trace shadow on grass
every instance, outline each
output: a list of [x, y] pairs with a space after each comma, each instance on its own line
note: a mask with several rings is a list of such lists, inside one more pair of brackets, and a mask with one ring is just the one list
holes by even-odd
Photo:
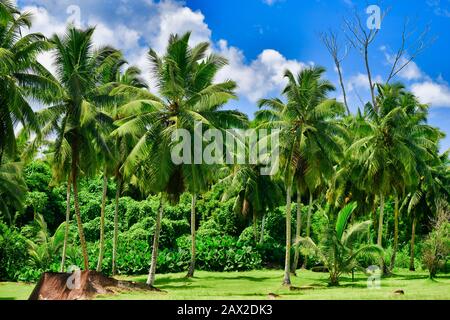
[[14, 300], [18, 300], [16, 298], [12, 297], [0, 297], [0, 301], [4, 301], [11, 300], [9, 301]]

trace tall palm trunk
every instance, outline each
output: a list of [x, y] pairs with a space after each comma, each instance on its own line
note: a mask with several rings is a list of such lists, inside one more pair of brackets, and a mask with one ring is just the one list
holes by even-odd
[[292, 188], [291, 186], [287, 186], [286, 191], [287, 196], [286, 197], [286, 248], [285, 265], [284, 278], [283, 285], [291, 285], [290, 276], [290, 270], [291, 264], [290, 266], [291, 248], [292, 237], [291, 230], [291, 192]]
[[[311, 219], [312, 215], [313, 199], [313, 195], [311, 191], [310, 193], [308, 210], [307, 219], [306, 237], [308, 237], [308, 239], [311, 235]], [[305, 256], [304, 262], [302, 268], [305, 269], [307, 268], [308, 258], [308, 256]]]
[[378, 223], [378, 230], [377, 245], [381, 247], [382, 247], [383, 228], [384, 209], [385, 204], [384, 199], [385, 201], [384, 195], [381, 194], [380, 197], [380, 211]]
[[266, 214], [264, 214], [262, 218], [261, 228], [260, 241], [260, 242], [258, 243], [263, 244], [264, 240], [265, 225], [266, 219]]
[[161, 221], [163, 213], [164, 207], [163, 197], [161, 194], [160, 206], [159, 210], [156, 216], [156, 218], [153, 245], [152, 251], [151, 264], [147, 281], [147, 285], [152, 286], [154, 286], [157, 263], [157, 259], [159, 246], [159, 242], [161, 227]]
[[255, 210], [253, 208], [252, 212], [253, 211], [253, 227], [254, 239], [256, 245], [257, 242], [258, 235], [257, 222], [257, 215]]
[[78, 228], [79, 235], [83, 258], [85, 270], [89, 270], [89, 260], [87, 251], [87, 247], [84, 234], [79, 205], [78, 193], [77, 178], [77, 161], [78, 153], [75, 147], [72, 152], [72, 156], [75, 158], [72, 161], [72, 181], [73, 185], [74, 201], [75, 211]]
[[121, 190], [121, 182], [122, 184], [120, 173], [117, 172], [116, 175], [117, 186], [116, 188], [115, 203], [114, 224], [113, 244], [112, 261], [112, 276], [116, 275], [116, 263], [117, 257], [118, 235], [118, 215], [119, 201]]
[[66, 212], [65, 229], [63, 247], [62, 258], [61, 263], [60, 270], [61, 274], [65, 269], [65, 264], [67, 248], [68, 237], [69, 231], [70, 216], [70, 212], [71, 186], [71, 180], [70, 173], [68, 179], [67, 183], [66, 204]]
[[399, 203], [398, 196], [396, 196], [395, 199], [394, 219], [394, 240], [393, 253], [391, 259], [390, 265], [390, 269], [391, 271], [394, 269], [395, 265], [396, 256], [398, 249], [399, 226]]
[[295, 248], [294, 259], [292, 267], [292, 271], [295, 275], [298, 266], [299, 258], [299, 250], [300, 246], [299, 242], [301, 235], [302, 220], [302, 216], [301, 205], [302, 207], [301, 200], [301, 195], [300, 191], [297, 191], [297, 207], [296, 228], [296, 241]]
[[409, 266], [410, 271], [415, 271], [415, 238], [417, 219], [414, 213], [413, 215], [412, 230], [410, 248], [410, 268]]
[[194, 277], [195, 270], [196, 256], [196, 200], [197, 196], [194, 192], [194, 194], [192, 194], [191, 213], [191, 259], [189, 268], [187, 276], [187, 278], [191, 278]]
[[105, 237], [104, 233], [105, 225], [105, 209], [107, 197], [108, 179], [106, 171], [106, 167], [105, 169], [103, 179], [103, 185], [102, 202], [101, 207], [100, 228], [100, 241], [99, 254], [97, 268], [97, 272], [101, 272], [102, 270], [102, 266], [105, 247]]

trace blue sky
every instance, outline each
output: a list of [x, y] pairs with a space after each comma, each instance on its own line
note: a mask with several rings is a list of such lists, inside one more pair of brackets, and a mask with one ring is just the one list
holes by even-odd
[[[218, 80], [229, 78], [236, 80], [239, 86], [239, 99], [229, 106], [246, 112], [250, 115], [256, 110], [255, 103], [259, 98], [277, 96], [284, 84], [282, 73], [287, 68], [297, 71], [311, 64], [321, 65], [327, 68], [327, 78], [337, 84], [337, 76], [330, 58], [317, 34], [330, 28], [340, 30], [343, 19], [356, 9], [365, 20], [365, 7], [378, 2], [350, 0], [311, 0], [307, 1], [291, 0], [190, 0], [183, 1], [125, 0], [18, 0], [19, 6], [35, 14], [34, 31], [40, 31], [47, 35], [64, 32], [65, 21], [75, 21], [82, 26], [97, 25], [95, 40], [100, 44], [111, 44], [123, 50], [131, 63], [139, 66], [146, 72], [148, 81], [152, 82], [145, 53], [150, 45], [161, 53], [170, 33], [193, 32], [192, 42], [210, 41], [213, 51], [226, 56], [231, 65], [221, 72]], [[383, 10], [390, 9], [376, 40], [372, 45], [370, 61], [374, 76], [379, 82], [386, 78], [389, 69], [388, 56], [396, 51], [400, 43], [401, 31], [405, 17], [415, 24], [418, 32], [428, 24], [432, 25], [430, 35], [438, 37], [436, 41], [395, 79], [401, 81], [425, 103], [431, 103], [430, 122], [448, 134], [441, 147], [442, 151], [450, 148], [450, 62], [447, 55], [450, 49], [450, 0], [432, 0], [416, 1], [398, 0], [392, 1], [385, 0], [379, 5]], [[364, 100], [368, 99], [368, 87], [364, 72], [363, 62], [359, 54], [354, 49], [343, 63], [344, 76], [352, 111], [361, 105], [358, 95]], [[51, 69], [51, 55], [40, 56], [41, 61]], [[338, 90], [334, 96], [341, 100], [341, 94]]]

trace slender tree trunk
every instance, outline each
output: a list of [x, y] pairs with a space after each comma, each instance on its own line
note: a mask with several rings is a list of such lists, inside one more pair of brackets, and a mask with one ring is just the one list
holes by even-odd
[[391, 258], [390, 267], [390, 271], [394, 270], [395, 264], [396, 256], [398, 249], [399, 226], [399, 203], [398, 196], [396, 196], [395, 199], [394, 219], [394, 242], [393, 253]]
[[194, 192], [194, 194], [192, 194], [191, 215], [191, 259], [189, 268], [187, 276], [187, 278], [191, 278], [194, 277], [195, 270], [196, 256], [196, 200], [197, 196]]
[[107, 174], [105, 169], [103, 180], [103, 185], [102, 202], [101, 207], [100, 228], [100, 241], [99, 254], [97, 268], [97, 272], [101, 272], [102, 270], [102, 266], [105, 247], [105, 237], [104, 233], [105, 225], [105, 209], [107, 197], [108, 179]]
[[382, 247], [383, 226], [384, 208], [385, 203], [384, 200], [384, 195], [381, 194], [380, 197], [380, 211], [378, 223], [378, 230], [377, 245], [381, 247]]
[[298, 266], [299, 258], [299, 250], [300, 246], [299, 241], [301, 236], [302, 218], [302, 212], [301, 195], [300, 191], [297, 191], [297, 207], [296, 228], [296, 241], [295, 246], [294, 261], [292, 267], [292, 273], [294, 273], [295, 275]]
[[67, 248], [68, 237], [69, 231], [70, 216], [70, 212], [71, 186], [71, 182], [70, 173], [68, 179], [67, 183], [66, 202], [66, 212], [65, 229], [63, 247], [62, 258], [61, 263], [60, 270], [61, 274], [65, 269], [65, 264]]
[[417, 219], [414, 213], [414, 215], [412, 225], [412, 230], [410, 247], [410, 268], [409, 266], [410, 271], [415, 271], [415, 238]]
[[161, 195], [160, 206], [159, 210], [156, 216], [156, 217], [153, 246], [152, 251], [151, 264], [147, 281], [147, 285], [152, 286], [154, 285], [155, 281], [156, 270], [157, 264], [157, 259], [159, 246], [159, 242], [161, 227], [161, 221], [164, 209], [164, 206], [163, 195]]
[[260, 239], [260, 244], [263, 244], [264, 240], [265, 224], [266, 218], [266, 214], [264, 214], [262, 218], [261, 232]]
[[257, 219], [257, 215], [255, 210], [253, 208], [252, 212], [253, 210], [253, 218], [252, 216], [253, 222], [253, 226], [254, 238], [255, 244], [257, 243], [258, 239], [257, 240], [258, 236]]
[[346, 106], [347, 113], [350, 117], [351, 113], [348, 105], [347, 96], [343, 79], [342, 71], [340, 63], [338, 59], [336, 59], [335, 62], [339, 77], [339, 80], [341, 88], [343, 94], [344, 102], [345, 108]]
[[[313, 199], [313, 195], [311, 191], [310, 193], [309, 204], [307, 218], [307, 222], [306, 237], [308, 237], [308, 239], [311, 235], [311, 219], [312, 213]], [[302, 268], [305, 269], [307, 268], [308, 258], [308, 256], [305, 256], [304, 262]]]
[[[74, 202], [76, 217], [78, 228], [81, 248], [83, 257], [85, 271], [89, 270], [89, 260], [88, 256], [87, 249], [81, 217], [79, 205], [78, 193], [77, 178], [77, 166], [76, 161], [73, 161], [72, 168], [72, 178], [74, 198]], [[72, 155], [76, 155], [76, 152], [73, 152]]]
[[290, 270], [291, 246], [292, 239], [291, 228], [291, 192], [292, 188], [291, 186], [287, 186], [286, 193], [287, 193], [286, 200], [286, 250], [285, 265], [284, 278], [283, 285], [291, 286], [290, 274]]
[[370, 89], [372, 100], [373, 105], [377, 113], [378, 111], [378, 107], [376, 103], [375, 92], [375, 88], [373, 83], [372, 76], [369, 64], [368, 49], [367, 45], [366, 47], [365, 45], [364, 56], [365, 64], [368, 78]]
[[119, 201], [121, 190], [121, 185], [122, 181], [121, 177], [119, 173], [116, 173], [116, 179], [117, 183], [116, 190], [115, 203], [114, 224], [113, 244], [112, 263], [112, 275], [115, 276], [117, 271], [116, 262], [117, 258], [118, 236], [118, 217]]

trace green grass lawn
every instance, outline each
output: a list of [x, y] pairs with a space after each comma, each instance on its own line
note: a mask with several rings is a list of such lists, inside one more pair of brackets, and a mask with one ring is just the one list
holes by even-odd
[[[184, 278], [184, 274], [157, 275], [156, 286], [166, 292], [162, 293], [127, 292], [112, 296], [101, 296], [97, 299], [136, 300], [162, 300], [169, 299], [182, 300], [186, 299], [203, 300], [260, 300], [268, 299], [268, 293], [278, 294], [280, 299], [321, 300], [388, 300], [392, 299], [445, 300], [450, 300], [450, 275], [442, 275], [435, 281], [428, 280], [426, 273], [422, 272], [397, 271], [396, 275], [381, 280], [381, 289], [367, 289], [367, 277], [363, 274], [356, 274], [354, 283], [349, 276], [342, 278], [340, 287], [332, 288], [327, 287], [327, 274], [315, 273], [308, 271], [300, 271], [296, 277], [292, 277], [293, 285], [297, 287], [314, 285], [315, 289], [298, 292], [291, 291], [281, 285], [282, 271], [265, 270], [237, 273], [223, 273], [197, 272], [196, 278], [188, 280]], [[32, 284], [8, 283], [0, 283], [0, 299], [27, 299], [33, 288]], [[122, 277], [122, 279], [144, 282], [146, 278], [144, 275], [137, 277]], [[394, 295], [395, 290], [401, 290], [405, 292], [404, 296]]]

